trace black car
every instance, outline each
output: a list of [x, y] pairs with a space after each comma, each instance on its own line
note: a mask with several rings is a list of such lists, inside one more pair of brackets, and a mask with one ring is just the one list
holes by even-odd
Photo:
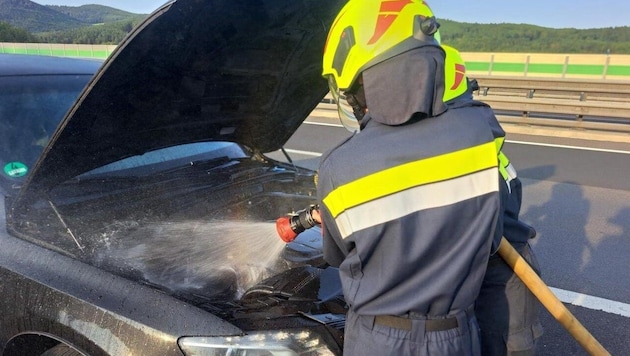
[[337, 270], [324, 264], [321, 252], [321, 233], [317, 227], [306, 231], [287, 246], [276, 234], [275, 219], [316, 202], [315, 172], [267, 157], [280, 149], [327, 93], [327, 83], [321, 76], [321, 58], [328, 28], [344, 1], [226, 0], [177, 0], [162, 6], [137, 27], [105, 62], [36, 56], [0, 55], [0, 153], [2, 201], [0, 207], [0, 354], [4, 356], [43, 355], [341, 355], [345, 309]]

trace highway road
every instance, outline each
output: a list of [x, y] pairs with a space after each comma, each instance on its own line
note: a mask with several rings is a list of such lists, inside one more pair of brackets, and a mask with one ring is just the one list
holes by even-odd
[[[516, 167], [524, 185], [524, 197], [521, 218], [536, 228], [538, 233], [532, 244], [541, 266], [543, 279], [576, 317], [612, 355], [627, 355], [630, 344], [630, 134], [595, 134], [582, 131], [532, 128], [505, 124], [507, 142], [504, 150]], [[339, 124], [332, 111], [316, 109], [284, 147], [295, 164], [316, 169], [320, 154], [350, 134]], [[583, 355], [587, 354], [571, 336], [545, 309], [540, 308], [545, 333], [539, 345], [538, 355]], [[280, 153], [273, 153], [273, 158], [281, 158]]]

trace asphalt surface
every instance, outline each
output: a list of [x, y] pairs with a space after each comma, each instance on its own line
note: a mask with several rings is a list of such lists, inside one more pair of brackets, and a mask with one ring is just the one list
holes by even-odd
[[[507, 142], [503, 149], [516, 167], [524, 185], [524, 196], [521, 218], [535, 227], [539, 235], [531, 242], [542, 269], [542, 278], [579, 321], [612, 355], [630, 355], [630, 257], [630, 134], [615, 134], [570, 130], [548, 129], [505, 125]], [[288, 142], [285, 148], [296, 164], [316, 169], [319, 161], [318, 155], [350, 135], [332, 115], [319, 113], [311, 116]], [[538, 355], [584, 355], [588, 354], [571, 335], [547, 310], [541, 307], [541, 316], [545, 332], [538, 345]]]

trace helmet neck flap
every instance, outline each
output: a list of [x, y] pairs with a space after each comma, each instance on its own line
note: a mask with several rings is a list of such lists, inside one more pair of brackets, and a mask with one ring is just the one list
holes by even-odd
[[366, 100], [369, 110], [369, 116], [374, 120], [387, 125], [400, 125], [412, 120], [418, 120], [439, 115], [448, 109], [442, 100], [444, 93], [444, 52], [439, 46], [431, 45], [426, 45], [401, 54], [370, 68], [363, 72], [363, 78]]

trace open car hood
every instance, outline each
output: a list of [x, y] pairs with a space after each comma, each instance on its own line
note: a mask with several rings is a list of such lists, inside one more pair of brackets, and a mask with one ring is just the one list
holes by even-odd
[[329, 27], [344, 1], [291, 0], [178, 0], [165, 5], [153, 13], [124, 40], [106, 61], [61, 123], [33, 170], [24, 187], [21, 198], [36, 193], [44, 193], [59, 183], [92, 169], [117, 160], [167, 146], [198, 141], [216, 140], [238, 142], [255, 151], [270, 152], [280, 148], [321, 100], [328, 90], [326, 81], [321, 77], [321, 57]]

